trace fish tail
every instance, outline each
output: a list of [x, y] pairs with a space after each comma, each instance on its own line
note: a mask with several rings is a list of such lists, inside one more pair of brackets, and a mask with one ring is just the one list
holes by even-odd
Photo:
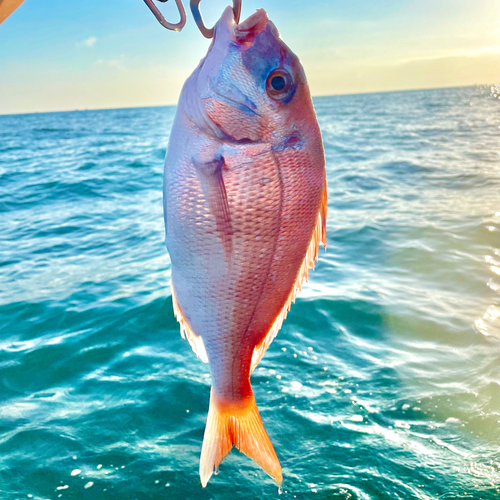
[[200, 477], [203, 488], [205, 487], [213, 473], [234, 445], [243, 453], [253, 460], [281, 486], [282, 480], [282, 474], [281, 467], [271, 442], [265, 429], [257, 408], [253, 393], [246, 399], [237, 403], [229, 403], [218, 398], [212, 388], [208, 416], [200, 459]]

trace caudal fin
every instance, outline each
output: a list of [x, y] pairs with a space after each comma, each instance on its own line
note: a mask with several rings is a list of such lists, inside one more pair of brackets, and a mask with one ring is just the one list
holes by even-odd
[[205, 487], [213, 473], [234, 445], [243, 453], [253, 460], [281, 486], [282, 480], [282, 473], [280, 464], [260, 417], [253, 394], [248, 399], [237, 404], [225, 402], [217, 399], [212, 388], [208, 416], [200, 459], [200, 477], [203, 488]]

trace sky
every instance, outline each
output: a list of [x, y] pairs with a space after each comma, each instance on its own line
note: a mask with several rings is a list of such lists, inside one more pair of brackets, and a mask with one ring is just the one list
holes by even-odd
[[[78, 1], [56, 0], [27, 0], [0, 27], [0, 114], [89, 109], [168, 105], [176, 103], [183, 83], [207, 51], [209, 43], [198, 31], [188, 10], [188, 26], [180, 33], [171, 32], [160, 26], [142, 0], [92, 0]], [[314, 96], [500, 83], [500, 0], [243, 0], [242, 19], [259, 8], [265, 8], [287, 44], [301, 58]], [[203, 0], [200, 5], [208, 25], [213, 24], [229, 2], [225, 0]], [[177, 22], [178, 18], [174, 0], [157, 4], [167, 19]]]

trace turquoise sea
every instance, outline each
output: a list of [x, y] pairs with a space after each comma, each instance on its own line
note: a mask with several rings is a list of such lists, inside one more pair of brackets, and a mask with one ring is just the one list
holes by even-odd
[[252, 380], [260, 412], [284, 469], [283, 492], [248, 459], [234, 450], [204, 491], [199, 484], [198, 464], [209, 399], [209, 368], [198, 360], [181, 336], [172, 312], [169, 258], [165, 248], [162, 212], [162, 167], [175, 107], [0, 116], [0, 499], [156, 500], [161, 499], [350, 499], [500, 499], [500, 101], [491, 97], [489, 89], [459, 88], [317, 98], [315, 102], [326, 148], [329, 199], [328, 246]]

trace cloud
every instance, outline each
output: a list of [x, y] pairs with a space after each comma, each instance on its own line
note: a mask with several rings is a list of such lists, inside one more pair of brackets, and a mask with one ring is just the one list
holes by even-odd
[[93, 36], [91, 36], [83, 42], [84, 45], [88, 47], [93, 47], [95, 44], [97, 40], [97, 38]]
[[111, 68], [118, 70], [123, 71], [127, 68], [126, 67], [123, 62], [124, 60], [124, 56], [122, 55], [120, 59], [99, 59], [95, 61], [94, 65], [99, 66], [103, 66]]

